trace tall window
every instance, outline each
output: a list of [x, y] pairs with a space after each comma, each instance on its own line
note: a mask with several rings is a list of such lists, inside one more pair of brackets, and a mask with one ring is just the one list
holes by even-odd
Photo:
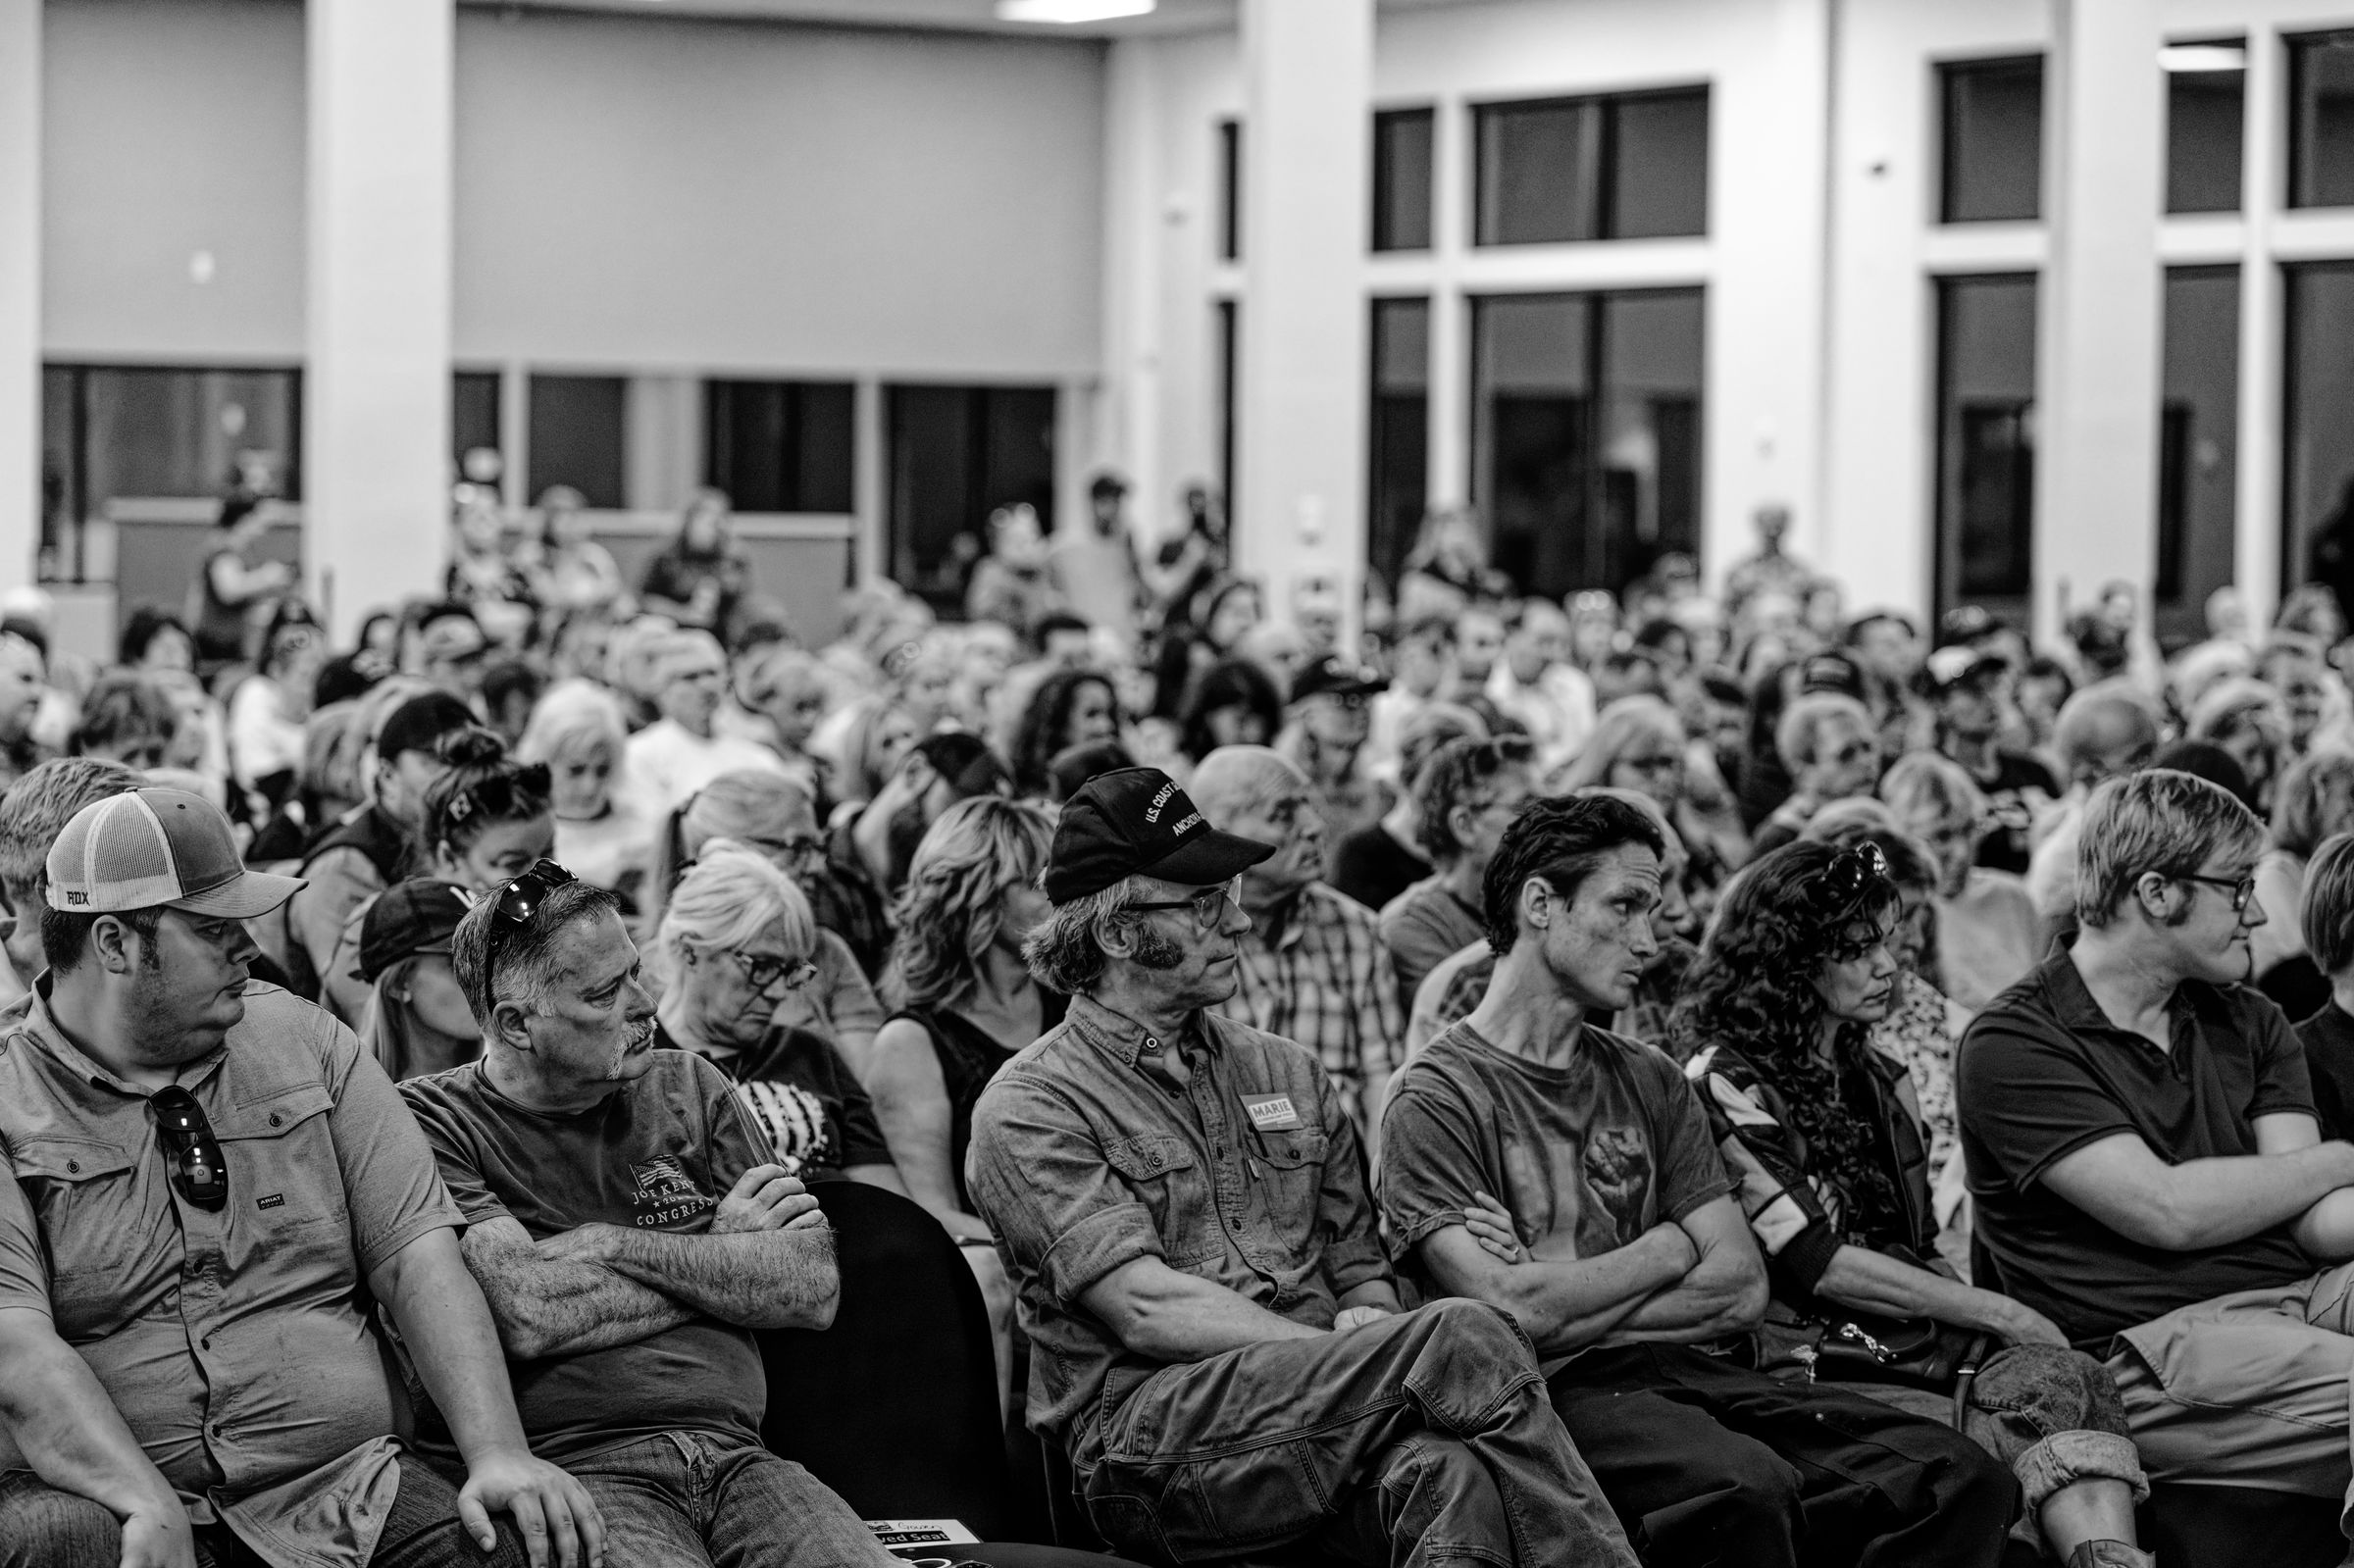
[[1217, 253], [1221, 260], [1238, 261], [1241, 255], [1242, 202], [1241, 123], [1228, 118], [1217, 123], [1218, 207]]
[[2161, 52], [2168, 92], [2168, 155], [2166, 211], [2173, 213], [2234, 212], [2241, 206], [2245, 59], [2245, 43], [2235, 41], [2172, 45]]
[[2236, 266], [2170, 268], [2165, 275], [2158, 534], [2156, 585], [2161, 634], [2203, 635], [2205, 598], [2235, 577], [2236, 444], [2238, 410], [2239, 275]]
[[846, 382], [800, 382], [711, 379], [704, 382], [705, 481], [727, 492], [740, 512], [848, 513], [853, 507], [853, 386]]
[[1384, 112], [1374, 116], [1372, 247], [1375, 252], [1428, 250], [1432, 242], [1432, 167], [1435, 113], [1430, 109]]
[[1696, 550], [1701, 483], [1703, 293], [1697, 288], [1606, 293], [1495, 296], [1474, 300], [1473, 433], [1476, 497], [1489, 522], [1492, 561], [1528, 592], [1556, 595], [1585, 587], [1623, 587], [1664, 552]]
[[899, 385], [888, 388], [890, 564], [893, 579], [951, 614], [960, 614], [972, 565], [987, 548], [987, 519], [998, 507], [1026, 502], [1037, 510], [1043, 531], [1053, 528], [1055, 390], [1025, 387]]
[[1949, 64], [1940, 68], [1943, 138], [1942, 158], [1941, 222], [2034, 221], [2040, 212], [2043, 61], [2038, 57]]
[[2290, 113], [2289, 141], [2289, 205], [2294, 207], [2354, 206], [2354, 29], [2288, 38]]
[[2294, 582], [2314, 574], [2313, 547], [2322, 533], [2335, 533], [2341, 549], [2354, 545], [2354, 359], [2343, 346], [2354, 339], [2354, 262], [2332, 262], [2286, 267], [2286, 332], [2288, 375], [2285, 443], [2283, 570], [2286, 580]]
[[1487, 245], [1696, 235], [1707, 232], [1709, 90], [1700, 87], [1648, 93], [1487, 105], [1476, 110], [1477, 147], [1476, 244]]
[[452, 459], [462, 465], [467, 452], [482, 449], [502, 452], [500, 417], [500, 372], [457, 372], [453, 375], [452, 397]]
[[43, 368], [42, 549], [49, 574], [77, 579], [82, 571], [79, 525], [105, 515], [108, 503], [120, 499], [217, 497], [242, 483], [293, 500], [300, 500], [301, 372], [294, 369], [225, 369], [53, 365]]
[[1427, 481], [1429, 300], [1417, 298], [1376, 299], [1372, 305], [1368, 564], [1394, 585], [1424, 510]]
[[1940, 609], [1964, 602], [2024, 600], [2031, 582], [2036, 281], [2032, 274], [1943, 278], [1939, 282], [1937, 593]]
[[1239, 306], [1236, 300], [1226, 299], [1215, 302], [1215, 323], [1218, 387], [1219, 458], [1221, 496], [1230, 534], [1234, 518], [1238, 515], [1236, 490], [1239, 379]]
[[626, 379], [618, 377], [533, 374], [529, 386], [529, 493], [536, 497], [550, 485], [565, 484], [579, 490], [589, 508], [618, 509], [626, 506]]

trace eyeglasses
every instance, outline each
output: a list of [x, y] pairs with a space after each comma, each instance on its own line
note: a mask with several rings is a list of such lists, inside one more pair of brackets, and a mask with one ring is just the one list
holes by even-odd
[[1240, 878], [1226, 884], [1203, 889], [1184, 899], [1178, 900], [1141, 902], [1127, 906], [1133, 911], [1191, 909], [1197, 933], [1206, 933], [1215, 929], [1223, 919], [1226, 905], [1230, 901], [1240, 908]]
[[823, 854], [826, 848], [825, 840], [812, 836], [801, 836], [791, 838], [756, 838], [749, 840], [754, 846], [791, 860], [802, 862]]
[[548, 895], [557, 888], [576, 881], [574, 875], [558, 864], [543, 858], [520, 877], [505, 885], [493, 903], [489, 935], [486, 945], [485, 970], [494, 974], [496, 957], [501, 946], [517, 933], [529, 927]]
[[786, 989], [798, 989], [815, 978], [818, 969], [814, 962], [789, 960], [765, 955], [753, 956], [731, 950], [729, 956], [742, 972], [749, 986], [757, 993], [769, 993], [782, 982]]
[[2225, 879], [2186, 873], [2173, 875], [2172, 880], [2200, 884], [2227, 890], [2230, 896], [2230, 909], [2235, 914], [2243, 912], [2256, 890], [2256, 880], [2253, 875], [2239, 879]]
[[210, 1212], [219, 1212], [228, 1200], [229, 1180], [220, 1147], [203, 1110], [185, 1088], [173, 1085], [151, 1095], [149, 1101], [166, 1153], [172, 1182], [181, 1200]]

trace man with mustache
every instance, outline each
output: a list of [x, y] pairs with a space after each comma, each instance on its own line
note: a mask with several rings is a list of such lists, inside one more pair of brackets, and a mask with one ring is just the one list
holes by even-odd
[[[544, 861], [472, 909], [452, 939], [452, 967], [485, 1037], [477, 1062], [402, 1085], [468, 1226], [462, 1245], [511, 1361], [519, 1410], [534, 1452], [572, 1471], [603, 1512], [611, 1561], [656, 1567], [754, 1561], [795, 1568], [894, 1562], [841, 1498], [760, 1443], [766, 1383], [752, 1330], [829, 1326], [840, 1290], [831, 1232], [812, 1197], [766, 1155], [727, 1078], [691, 1052], [655, 1048], [655, 1006], [612, 895]], [[429, 1426], [419, 1436], [430, 1453], [442, 1441]]]
[[1333, 1077], [1302, 1046], [1213, 1011], [1237, 986], [1238, 943], [1250, 927], [1235, 883], [1271, 848], [1215, 828], [1166, 774], [1137, 767], [1092, 779], [1064, 807], [1041, 884], [1053, 909], [1024, 946], [1033, 975], [1073, 997], [1065, 1021], [1003, 1066], [977, 1102], [968, 1167], [976, 1210], [993, 1225], [1033, 1346], [1028, 1424], [1068, 1457], [1080, 1505], [1120, 1554], [1154, 1565], [1231, 1558], [1297, 1540], [1354, 1564], [1447, 1560], [1633, 1568], [1635, 1557], [1544, 1397], [1528, 1341], [1499, 1310], [1465, 1301], [1402, 1312], [1363, 1184], [1357, 1138]]

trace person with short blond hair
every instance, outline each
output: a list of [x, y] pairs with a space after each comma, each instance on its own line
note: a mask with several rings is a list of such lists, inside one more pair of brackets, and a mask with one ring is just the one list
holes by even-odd
[[2072, 1343], [2106, 1359], [2150, 1480], [2248, 1486], [2354, 1502], [2347, 1410], [2354, 1337], [2354, 1143], [2322, 1138], [2305, 1052], [2278, 1008], [2250, 986], [2252, 930], [2287, 914], [2265, 908], [2253, 874], [2265, 837], [2258, 820], [2225, 789], [2185, 773], [2156, 768], [2102, 783], [2083, 810], [2075, 882], [2076, 937], [1981, 1014], [1966, 1033], [1958, 1064], [1963, 1148], [1991, 1285], [2056, 1323]]
[[1978, 864], [1978, 845], [1989, 827], [1988, 800], [1962, 765], [1935, 751], [1918, 751], [1898, 759], [1881, 782], [1880, 794], [1899, 827], [1921, 840], [1932, 852], [1936, 869], [1936, 966], [1946, 996], [1970, 1012], [1977, 1011], [2033, 968], [2039, 955], [2036, 912], [2022, 877]]

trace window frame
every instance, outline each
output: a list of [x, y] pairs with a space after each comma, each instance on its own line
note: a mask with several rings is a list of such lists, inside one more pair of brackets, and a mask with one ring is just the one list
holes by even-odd
[[[1466, 149], [1471, 162], [1469, 237], [1472, 250], [1507, 249], [1531, 245], [1574, 245], [1709, 239], [1715, 101], [1713, 77], [1639, 87], [1478, 100], [1466, 104], [1470, 128]], [[1495, 171], [1486, 155], [1490, 117], [1510, 112], [1574, 108], [1592, 113], [1593, 178], [1586, 196], [1591, 209], [1580, 215], [1590, 232], [1584, 237], [1534, 239], [1487, 238], [1486, 218]], [[1622, 236], [1611, 231], [1617, 176], [1618, 107], [1629, 102], [1695, 96], [1701, 99], [1706, 126], [1699, 177], [1703, 211], [1699, 229], [1687, 233]]]

